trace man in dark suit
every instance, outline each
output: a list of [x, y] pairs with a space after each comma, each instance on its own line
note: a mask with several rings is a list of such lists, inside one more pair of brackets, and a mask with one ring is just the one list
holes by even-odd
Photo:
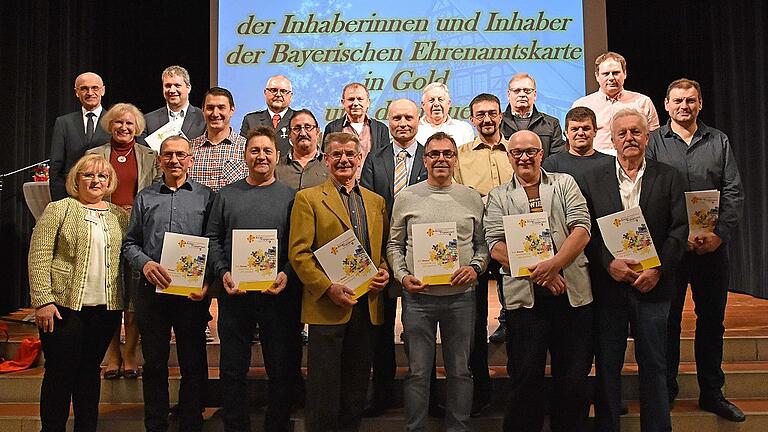
[[[388, 109], [389, 128], [392, 136], [392, 142], [371, 152], [364, 164], [360, 181], [363, 187], [371, 190], [384, 197], [388, 218], [392, 211], [395, 195], [407, 186], [426, 180], [427, 174], [423, 159], [424, 147], [416, 139], [419, 121], [418, 109], [415, 103], [406, 99], [400, 99], [391, 103]], [[373, 358], [373, 398], [363, 414], [368, 417], [378, 417], [394, 402], [393, 385], [396, 368], [394, 334], [397, 300], [401, 288], [393, 281], [384, 297], [384, 324], [378, 328], [378, 335]]]
[[204, 133], [206, 127], [204, 118], [201, 110], [189, 104], [189, 96], [191, 89], [191, 83], [188, 71], [180, 65], [168, 66], [162, 73], [163, 95], [166, 101], [166, 107], [162, 107], [145, 115], [146, 126], [145, 136], [153, 133], [169, 122], [183, 119], [181, 130], [189, 140], [196, 138]]
[[[646, 117], [633, 109], [622, 109], [615, 114], [612, 121], [612, 140], [618, 156], [607, 160], [579, 179], [592, 217], [592, 238], [586, 253], [596, 268], [592, 273], [597, 322], [596, 358], [597, 382], [596, 409], [596, 430], [618, 432], [620, 428], [621, 378], [629, 324], [635, 341], [635, 356], [639, 364], [641, 420], [643, 431], [672, 431], [666, 379], [666, 347], [667, 323], [671, 301], [675, 294], [675, 273], [685, 250], [688, 231], [683, 193], [684, 187], [683, 179], [675, 169], [662, 163], [645, 159], [645, 151], [649, 138], [649, 129]], [[637, 206], [641, 208], [661, 263], [659, 267], [640, 270], [638, 261], [613, 257], [605, 245], [596, 219]]]
[[101, 100], [105, 93], [106, 88], [101, 77], [93, 72], [86, 72], [81, 74], [76, 78], [74, 88], [75, 94], [81, 105], [80, 110], [61, 116], [56, 119], [52, 135], [50, 157], [50, 189], [52, 201], [58, 200], [68, 196], [65, 187], [65, 179], [70, 168], [85, 154], [86, 150], [99, 146], [109, 141], [110, 135], [98, 126], [103, 110]]
[[329, 123], [324, 130], [324, 136], [334, 132], [345, 132], [354, 134], [359, 138], [362, 152], [362, 162], [357, 173], [358, 180], [362, 171], [362, 167], [369, 153], [378, 148], [386, 146], [390, 141], [388, 129], [383, 123], [369, 117], [367, 113], [370, 103], [369, 91], [363, 84], [356, 82], [348, 83], [343, 89], [341, 101], [346, 115]]
[[259, 125], [272, 127], [275, 130], [277, 138], [277, 148], [281, 155], [287, 155], [291, 150], [291, 145], [289, 141], [289, 135], [290, 121], [294, 112], [290, 107], [292, 96], [292, 85], [290, 80], [286, 77], [282, 75], [276, 75], [268, 79], [265, 89], [263, 91], [267, 109], [246, 114], [241, 125], [240, 135], [246, 136], [249, 130]]

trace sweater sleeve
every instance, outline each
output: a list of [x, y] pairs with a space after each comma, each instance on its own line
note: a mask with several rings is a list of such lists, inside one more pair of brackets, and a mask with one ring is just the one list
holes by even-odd
[[30, 288], [31, 306], [37, 308], [47, 304], [55, 303], [55, 298], [52, 293], [51, 267], [58, 233], [64, 221], [66, 213], [66, 200], [51, 203], [47, 206], [33, 229], [28, 258], [28, 269]]

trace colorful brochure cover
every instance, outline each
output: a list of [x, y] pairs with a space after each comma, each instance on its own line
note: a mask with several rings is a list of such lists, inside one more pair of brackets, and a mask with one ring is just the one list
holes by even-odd
[[414, 264], [414, 276], [423, 283], [431, 285], [449, 285], [452, 276], [459, 268], [457, 229], [455, 221], [442, 223], [412, 224]]
[[234, 229], [232, 233], [232, 244], [231, 273], [236, 289], [246, 291], [263, 291], [271, 287], [278, 275], [278, 245], [276, 229], [260, 230], [246, 230]]
[[551, 258], [554, 254], [547, 212], [532, 213], [502, 216], [511, 274], [515, 277], [529, 277], [531, 273], [528, 267]]
[[354, 289], [353, 298], [357, 299], [369, 291], [369, 284], [378, 271], [377, 267], [373, 264], [371, 259], [356, 237], [351, 228], [314, 252], [316, 258], [327, 275], [332, 282]]
[[706, 233], [713, 232], [718, 221], [719, 211], [720, 191], [716, 190], [708, 190], [704, 191], [685, 192], [686, 206], [689, 224], [689, 235], [694, 236]]
[[148, 146], [159, 153], [161, 143], [167, 138], [173, 136], [180, 136], [187, 138], [182, 131], [183, 119], [180, 118], [169, 122], [151, 134], [144, 138]]
[[157, 288], [158, 293], [186, 296], [193, 292], [200, 292], [203, 286], [208, 252], [209, 238], [166, 232], [164, 238], [160, 264], [167, 270], [171, 277], [171, 285], [164, 290]]
[[660, 266], [661, 264], [650, 233], [640, 207], [635, 207], [598, 218], [597, 222], [605, 244], [607, 248], [616, 259], [634, 259], [641, 262], [637, 265], [630, 266], [634, 271], [639, 271]]

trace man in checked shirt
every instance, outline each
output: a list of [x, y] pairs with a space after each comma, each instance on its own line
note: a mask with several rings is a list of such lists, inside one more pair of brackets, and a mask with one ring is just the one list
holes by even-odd
[[230, 123], [235, 111], [235, 106], [232, 94], [229, 90], [219, 87], [211, 87], [204, 95], [204, 100], [202, 108], [206, 124], [206, 129], [204, 134], [191, 140], [192, 148], [192, 153], [195, 157], [195, 163], [189, 170], [189, 177], [217, 192], [224, 186], [244, 178], [248, 175], [248, 170], [243, 158], [246, 140], [233, 129]]

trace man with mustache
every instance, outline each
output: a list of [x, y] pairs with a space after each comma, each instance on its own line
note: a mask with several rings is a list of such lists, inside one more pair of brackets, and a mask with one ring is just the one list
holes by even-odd
[[538, 111], [535, 105], [537, 96], [536, 83], [533, 77], [526, 73], [517, 73], [509, 80], [507, 93], [509, 104], [504, 112], [501, 128], [502, 133], [505, 137], [509, 137], [516, 132], [522, 130], [529, 130], [537, 134], [542, 142], [543, 155], [544, 161], [551, 155], [561, 152], [564, 148], [560, 124], [557, 118]]
[[344, 132], [356, 135], [360, 142], [362, 158], [355, 178], [360, 179], [363, 164], [369, 153], [378, 148], [386, 146], [389, 142], [389, 135], [387, 127], [381, 122], [369, 117], [367, 113], [371, 103], [368, 89], [362, 84], [355, 81], [344, 86], [341, 101], [345, 112], [344, 116], [329, 123], [324, 130], [324, 136], [334, 132]]
[[106, 88], [101, 77], [93, 72], [86, 72], [77, 76], [74, 83], [74, 92], [81, 106], [80, 110], [58, 117], [55, 122], [51, 142], [50, 167], [50, 193], [53, 201], [59, 200], [68, 196], [65, 187], [65, 182], [69, 169], [90, 149], [101, 145], [109, 141], [110, 135], [104, 130], [98, 126], [104, 112], [101, 102]]
[[150, 135], [171, 121], [182, 120], [181, 132], [189, 139], [195, 138], [204, 133], [206, 126], [202, 111], [189, 103], [189, 95], [191, 91], [191, 84], [189, 72], [181, 66], [174, 65], [166, 68], [161, 75], [163, 90], [163, 96], [166, 101], [166, 107], [162, 107], [145, 115], [146, 127], [144, 135]]
[[168, 232], [202, 236], [214, 194], [211, 189], [189, 178], [189, 168], [196, 162], [189, 143], [183, 136], [165, 138], [161, 144], [158, 158], [163, 174], [162, 179], [141, 190], [134, 200], [129, 228], [123, 243], [123, 255], [133, 271], [142, 273], [141, 282], [135, 294], [135, 312], [141, 338], [142, 353], [144, 357], [143, 386], [145, 425], [147, 431], [167, 431], [169, 403], [168, 384], [168, 362], [172, 329], [175, 335], [175, 344], [182, 377], [179, 392], [179, 405], [177, 410], [180, 430], [198, 432], [202, 430], [204, 402], [208, 377], [205, 330], [210, 316], [208, 310], [211, 301], [206, 297], [209, 280], [205, 281], [202, 292], [192, 294], [188, 297], [155, 293], [155, 287], [166, 288], [172, 281], [166, 269], [159, 264], [162, 253], [164, 234]]
[[[499, 99], [494, 95], [484, 93], [475, 97], [470, 103], [471, 120], [477, 131], [477, 138], [472, 142], [459, 147], [454, 176], [456, 182], [474, 188], [487, 202], [487, 196], [491, 189], [502, 184], [509, 182], [513, 174], [513, 169], [507, 156], [508, 143], [501, 133], [502, 114]], [[474, 382], [474, 399], [472, 415], [477, 416], [491, 402], [491, 385], [488, 367], [487, 327], [488, 301], [488, 282], [491, 277], [497, 277], [497, 287], [502, 286], [498, 275], [499, 263], [491, 259], [487, 272], [480, 275], [476, 291], [476, 322], [473, 349], [470, 361]], [[499, 328], [504, 329], [503, 323]]]
[[283, 157], [289, 153], [291, 149], [289, 138], [289, 133], [290, 121], [295, 112], [289, 107], [292, 99], [292, 83], [288, 78], [282, 75], [277, 75], [269, 78], [263, 91], [265, 101], [267, 108], [263, 110], [247, 113], [243, 119], [240, 131], [240, 135], [244, 137], [247, 136], [249, 130], [257, 126], [267, 126], [274, 129], [277, 140], [277, 149]]
[[[362, 157], [359, 139], [356, 135], [341, 132], [325, 135], [326, 160], [331, 178], [323, 184], [297, 192], [291, 215], [291, 229], [288, 253], [292, 267], [303, 283], [301, 321], [309, 324], [305, 421], [306, 430], [312, 432], [322, 431], [357, 430], [363, 413], [370, 374], [371, 358], [376, 337], [376, 327], [383, 323], [383, 309], [382, 292], [389, 282], [389, 275], [384, 253], [385, 234], [388, 230], [388, 219], [383, 198], [358, 184], [356, 176]], [[358, 298], [354, 299], [354, 288], [331, 282], [314, 255], [315, 251], [348, 230], [352, 231], [371, 259], [371, 264], [378, 269], [369, 286], [370, 290]]]
[[312, 112], [306, 109], [294, 111], [289, 124], [291, 148], [285, 155], [281, 153], [281, 157], [276, 168], [276, 175], [279, 180], [298, 190], [318, 185], [326, 181], [328, 176], [328, 172], [323, 153], [318, 142], [320, 131], [315, 117]]
[[[478, 275], [484, 271], [488, 261], [488, 249], [483, 234], [483, 202], [477, 191], [453, 181], [453, 173], [456, 162], [457, 147], [454, 139], [442, 131], [429, 137], [425, 147], [425, 162], [428, 174], [427, 180], [405, 188], [395, 199], [389, 240], [387, 244], [387, 254], [395, 279], [403, 285], [403, 324], [406, 337], [409, 371], [405, 383], [404, 396], [406, 416], [405, 431], [425, 431], [430, 393], [430, 377], [434, 362], [437, 324], [440, 328], [441, 342], [447, 378], [445, 427], [447, 431], [467, 431], [472, 404], [473, 383], [469, 367], [470, 351], [474, 332], [475, 298], [474, 290]], [[456, 222], [459, 268], [452, 274], [449, 285], [428, 285], [414, 276], [413, 224]]]
[[686, 180], [685, 191], [717, 190], [721, 192], [718, 210], [718, 219], [713, 232], [689, 237], [687, 250], [677, 274], [676, 294], [670, 309], [667, 358], [667, 376], [670, 404], [674, 401], [678, 391], [677, 377], [680, 353], [680, 327], [687, 286], [690, 281], [695, 306], [696, 320], [695, 351], [697, 377], [700, 391], [699, 405], [704, 409], [732, 421], [744, 421], [745, 417], [742, 411], [724, 398], [721, 389], [725, 383], [721, 367], [723, 352], [724, 317], [729, 283], [729, 264], [727, 243], [734, 233], [743, 209], [744, 194], [739, 172], [728, 137], [722, 132], [706, 125], [698, 118], [702, 107], [701, 89], [698, 82], [683, 78], [670, 83], [664, 104], [670, 118], [667, 124], [651, 133], [647, 156], [651, 159], [670, 164], [683, 174]]
[[[216, 278], [222, 280], [224, 291], [218, 297], [218, 328], [221, 341], [220, 364], [224, 426], [226, 431], [251, 431], [249, 409], [247, 401], [247, 376], [251, 358], [251, 343], [255, 325], [259, 325], [264, 362], [269, 378], [264, 430], [274, 432], [290, 430], [290, 414], [301, 366], [301, 343], [299, 330], [300, 300], [300, 286], [288, 262], [288, 241], [290, 229], [290, 214], [296, 190], [278, 180], [273, 176], [279, 155], [274, 130], [267, 126], [257, 126], [248, 132], [244, 157], [249, 173], [247, 177], [222, 188], [215, 198], [205, 234], [211, 239], [209, 247], [211, 267]], [[232, 278], [232, 232], [236, 229], [277, 229], [277, 277], [271, 286], [262, 292], [247, 292], [238, 288]]]
[[211, 188], [214, 192], [218, 192], [222, 187], [244, 178], [248, 175], [248, 169], [242, 157], [245, 147], [245, 138], [234, 131], [230, 123], [235, 111], [235, 106], [232, 94], [229, 90], [219, 87], [212, 87], [204, 93], [203, 112], [206, 123], [206, 130], [203, 135], [191, 140], [192, 152], [196, 159], [194, 164], [189, 171], [189, 177]]
[[[394, 100], [389, 106], [387, 115], [392, 142], [370, 153], [364, 164], [360, 181], [363, 186], [374, 191], [384, 198], [388, 215], [391, 214], [395, 197], [407, 186], [426, 180], [427, 172], [423, 162], [424, 148], [417, 140], [419, 126], [418, 109], [415, 103], [407, 99]], [[366, 417], [379, 417], [394, 401], [393, 387], [396, 368], [394, 334], [397, 300], [401, 290], [400, 284], [393, 281], [384, 294], [384, 324], [380, 327], [373, 360], [373, 397], [365, 412]]]
[[573, 103], [571, 107], [584, 106], [590, 108], [597, 114], [597, 132], [594, 142], [594, 148], [598, 151], [612, 155], [616, 155], [611, 139], [611, 121], [614, 114], [623, 109], [630, 108], [642, 113], [645, 117], [651, 131], [659, 128], [659, 121], [657, 112], [650, 98], [642, 94], [624, 89], [624, 82], [627, 76], [626, 60], [620, 54], [613, 52], [607, 52], [597, 57], [595, 61], [595, 77], [600, 87], [598, 91], [578, 99]]
[[[552, 382], [550, 405], [550, 427], [553, 432], [585, 431], [589, 408], [589, 398], [587, 380], [592, 365], [593, 349], [593, 299], [586, 258], [583, 251], [589, 240], [591, 224], [586, 202], [575, 181], [570, 175], [541, 170], [543, 150], [539, 136], [531, 131], [523, 130], [513, 134], [509, 141], [509, 158], [515, 172], [513, 180], [490, 191], [484, 222], [485, 234], [492, 257], [502, 264], [504, 272], [502, 289], [503, 311], [505, 315], [508, 367], [511, 393], [507, 403], [503, 427], [504, 431], [540, 432], [543, 425], [547, 397], [545, 380], [546, 354], [550, 353]], [[553, 248], [553, 257], [530, 268], [530, 277], [514, 277], [518, 270], [510, 268], [504, 229], [503, 216], [546, 211], [551, 234], [547, 241]]]
[[427, 85], [423, 90], [421, 105], [423, 115], [419, 121], [418, 131], [416, 137], [417, 141], [424, 143], [433, 134], [440, 131], [445, 132], [453, 138], [457, 142], [459, 146], [471, 142], [474, 138], [474, 132], [471, 125], [465, 121], [455, 119], [450, 117], [451, 100], [448, 88], [444, 83], [434, 82]]
[[[641, 431], [671, 431], [670, 408], [667, 389], [666, 352], [667, 325], [671, 301], [675, 295], [675, 276], [686, 246], [688, 231], [683, 193], [685, 184], [679, 173], [671, 166], [644, 158], [649, 133], [646, 115], [631, 109], [623, 109], [614, 115], [611, 126], [613, 143], [618, 157], [608, 159], [579, 179], [592, 219], [592, 237], [586, 253], [593, 267], [592, 282], [596, 306], [596, 369], [597, 373], [596, 416], [596, 431], [620, 432], [621, 394], [621, 378], [629, 325], [635, 342], [635, 356], [639, 367]], [[614, 257], [606, 247], [596, 220], [600, 217], [640, 206], [661, 263], [660, 267], [636, 270], [637, 261]]]

